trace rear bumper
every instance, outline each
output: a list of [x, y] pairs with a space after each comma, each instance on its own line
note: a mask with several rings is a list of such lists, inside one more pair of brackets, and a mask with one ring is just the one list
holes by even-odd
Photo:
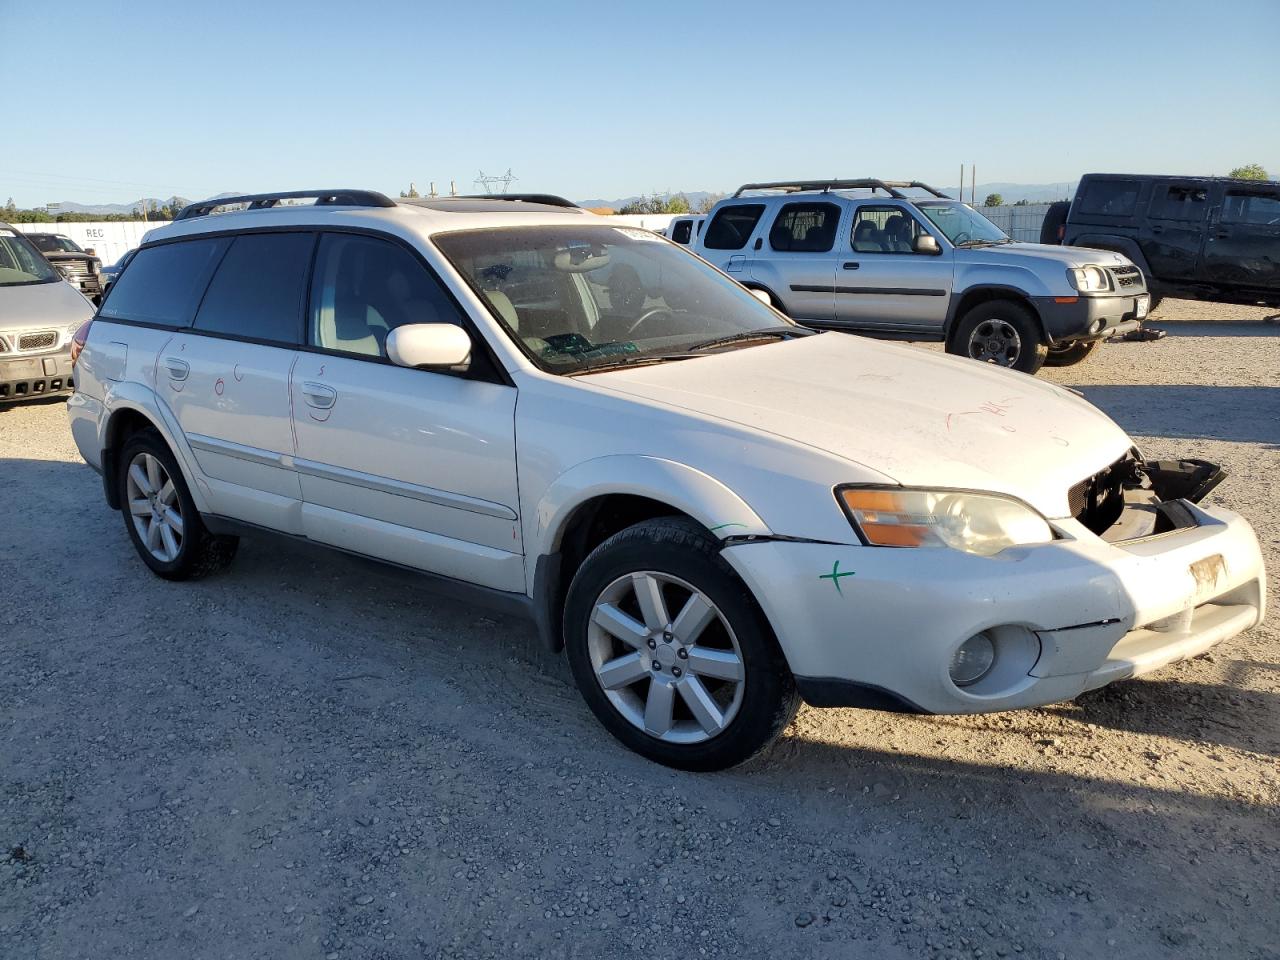
[[69, 352], [0, 360], [0, 403], [26, 400], [41, 396], [69, 393], [72, 389], [72, 365]]
[[1040, 317], [1050, 343], [1106, 337], [1136, 329], [1142, 319], [1146, 316], [1150, 302], [1150, 295], [1144, 289], [1139, 295], [1092, 297], [1084, 296], [1060, 298], [1050, 297], [1032, 297], [1032, 302]]

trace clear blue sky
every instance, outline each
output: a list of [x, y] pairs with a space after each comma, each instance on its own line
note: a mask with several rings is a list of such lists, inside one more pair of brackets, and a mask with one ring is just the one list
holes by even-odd
[[977, 163], [979, 181], [1037, 183], [1073, 180], [1085, 171], [1221, 173], [1238, 164], [1258, 161], [1280, 176], [1280, 0], [1236, 0], [1228, 5], [1180, 2], [806, 2], [552, 2], [455, 4], [270, 0], [202, 2], [0, 0], [0, 41], [10, 95], [4, 97], [0, 195], [26, 206], [57, 200], [124, 203], [143, 195], [201, 197], [223, 192], [326, 186], [367, 186], [390, 192], [432, 180], [470, 190], [477, 172], [515, 171], [518, 189], [608, 198], [655, 190], [724, 190], [753, 179], [835, 175], [916, 178], [953, 185], [961, 162]]

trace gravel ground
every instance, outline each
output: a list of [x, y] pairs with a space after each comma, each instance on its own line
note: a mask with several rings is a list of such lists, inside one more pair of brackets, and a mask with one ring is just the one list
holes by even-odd
[[[0, 475], [5, 493], [0, 555], [0, 956], [7, 958], [272, 958], [549, 957], [915, 958], [1280, 957], [1280, 782], [1280, 616], [1200, 659], [1048, 709], [956, 719], [805, 709], [773, 752], [727, 774], [690, 776], [652, 765], [618, 747], [581, 704], [564, 663], [539, 649], [532, 629], [404, 586], [336, 556], [263, 540], [246, 541], [231, 571], [197, 584], [171, 585], [147, 574], [71, 443], [61, 401], [0, 408]], [[1233, 476], [1212, 497], [1253, 519], [1273, 574], [1280, 569], [1280, 329], [1245, 310], [1166, 302], [1167, 340], [1109, 345], [1083, 365], [1045, 375], [1080, 388], [1159, 456], [1193, 455], [1225, 462]]]

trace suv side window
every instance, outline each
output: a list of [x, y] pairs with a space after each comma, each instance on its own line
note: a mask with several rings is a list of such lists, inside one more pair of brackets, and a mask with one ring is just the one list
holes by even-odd
[[1135, 180], [1094, 179], [1087, 182], [1085, 187], [1078, 200], [1078, 214], [1083, 215], [1095, 215], [1121, 217], [1131, 216], [1134, 212], [1141, 184]]
[[923, 232], [918, 222], [905, 210], [896, 206], [863, 205], [857, 208], [852, 226], [851, 241], [853, 251], [868, 253], [915, 254], [915, 239]]
[[235, 238], [219, 266], [199, 308], [194, 324], [196, 330], [237, 336], [241, 338], [295, 345], [301, 342], [303, 309], [307, 275], [316, 235], [310, 233], [265, 233], [241, 235]]
[[686, 245], [690, 243], [692, 236], [692, 231], [693, 221], [688, 219], [676, 221], [672, 229], [671, 238], [674, 242]]
[[720, 208], [707, 227], [704, 245], [707, 249], [726, 250], [743, 249], [765, 209], [763, 204], [734, 204]]
[[443, 286], [407, 249], [391, 241], [363, 235], [323, 234], [317, 251], [312, 288], [308, 338], [311, 345], [328, 350], [385, 359], [387, 334], [398, 326], [414, 323], [451, 323], [463, 326], [463, 317]]
[[1271, 190], [1256, 188], [1228, 188], [1221, 216], [1221, 222], [1239, 223], [1258, 225], [1280, 226], [1280, 190]]
[[1180, 221], [1199, 221], [1204, 219], [1206, 213], [1208, 192], [1205, 187], [1185, 184], [1168, 183], [1155, 185], [1149, 211], [1150, 218]]
[[175, 242], [139, 249], [119, 278], [111, 285], [109, 295], [100, 310], [100, 316], [175, 327], [189, 327], [200, 299], [229, 242], [226, 238], [204, 238], [195, 240]]
[[841, 208], [831, 203], [796, 202], [783, 205], [770, 230], [769, 237], [770, 247], [776, 251], [805, 252], [826, 252], [832, 249]]

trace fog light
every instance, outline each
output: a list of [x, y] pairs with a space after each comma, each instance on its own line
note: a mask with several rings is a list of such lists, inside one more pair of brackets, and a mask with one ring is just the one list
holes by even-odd
[[1104, 325], [1104, 320], [1101, 319], [1094, 321], [1090, 328], [1090, 333], [1097, 333], [1101, 331]]
[[968, 686], [978, 681], [990, 671], [995, 659], [995, 648], [991, 638], [983, 632], [974, 635], [962, 643], [953, 656], [950, 667], [950, 675], [953, 682], [960, 687]]

